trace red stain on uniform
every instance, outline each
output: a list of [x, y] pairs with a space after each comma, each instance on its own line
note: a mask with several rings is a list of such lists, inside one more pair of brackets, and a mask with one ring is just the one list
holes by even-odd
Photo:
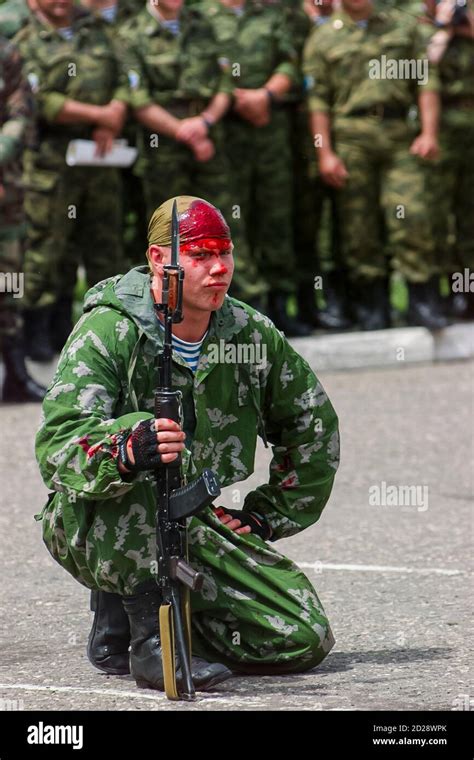
[[274, 469], [278, 472], [285, 472], [290, 471], [295, 468], [291, 457], [289, 454], [285, 454], [282, 463], [277, 465]]
[[282, 490], [287, 490], [295, 488], [297, 484], [297, 478], [296, 473], [294, 473], [281, 482], [280, 486]]

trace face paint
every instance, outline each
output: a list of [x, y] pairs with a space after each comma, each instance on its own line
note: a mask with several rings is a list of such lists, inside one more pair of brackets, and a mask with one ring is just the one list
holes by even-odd
[[232, 244], [230, 239], [203, 238], [195, 242], [191, 242], [180, 245], [180, 252], [184, 253], [189, 252], [196, 252], [202, 250], [219, 253], [218, 252], [231, 250]]

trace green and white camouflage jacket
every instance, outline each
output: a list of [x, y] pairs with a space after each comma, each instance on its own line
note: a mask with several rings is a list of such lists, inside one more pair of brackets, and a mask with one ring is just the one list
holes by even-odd
[[[222, 308], [213, 313], [195, 375], [179, 355], [173, 354], [173, 386], [182, 390], [186, 450], [183, 454], [183, 472], [190, 481], [207, 467], [214, 469], [223, 487], [246, 479], [253, 471], [258, 434], [273, 450], [268, 482], [247, 494], [242, 509], [264, 514], [273, 531], [271, 541], [297, 533], [317, 521], [330, 495], [339, 459], [338, 419], [327, 395], [306, 361], [300, 357], [268, 318], [233, 298], [226, 297]], [[91, 524], [91, 512], [98, 501], [119, 502], [121, 513], [131, 504], [153, 511], [155, 502], [154, 474], [141, 472], [132, 482], [124, 482], [117, 467], [117, 436], [143, 420], [153, 418], [154, 392], [157, 381], [157, 359], [162, 346], [162, 333], [153, 309], [148, 267], [139, 267], [94, 286], [86, 296], [83, 313], [62, 352], [56, 373], [43, 402], [43, 416], [36, 440], [36, 452], [44, 482], [53, 492], [46, 508], [51, 515], [51, 499], [62, 514], [68, 544], [83, 543]]]

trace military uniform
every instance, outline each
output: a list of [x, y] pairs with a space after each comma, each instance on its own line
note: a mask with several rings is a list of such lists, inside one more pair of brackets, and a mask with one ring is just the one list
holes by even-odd
[[[292, 218], [292, 162], [288, 110], [284, 104], [274, 104], [269, 125], [257, 128], [232, 111], [226, 118], [226, 144], [237, 184], [239, 202], [248, 232], [251, 249], [258, 265], [259, 274], [271, 291], [294, 292], [295, 286], [291, 273], [294, 260]], [[227, 58], [232, 69], [232, 80], [235, 87], [252, 89], [261, 88], [274, 73], [286, 74], [296, 84], [298, 80], [297, 55], [281, 4], [247, 0], [240, 16], [216, 0], [203, 2], [202, 8], [211, 22], [220, 46], [221, 54]]]
[[65, 159], [68, 143], [74, 139], [91, 139], [93, 126], [81, 124], [60, 124], [55, 121], [67, 98], [97, 105], [104, 105], [114, 98], [126, 99], [127, 81], [121, 78], [112, 43], [105, 23], [83, 10], [75, 9], [72, 25], [72, 39], [65, 39], [57, 31], [34, 18], [15, 38], [25, 61], [25, 69], [36, 97], [38, 112], [38, 140], [34, 150], [26, 150], [24, 160], [24, 177], [26, 189], [25, 207], [28, 220], [28, 237], [25, 261], [26, 296], [30, 307], [38, 308], [53, 304], [60, 295], [72, 295], [78, 263], [85, 263], [88, 282], [93, 283], [120, 271], [123, 267], [121, 234], [120, 177], [116, 168], [66, 166]]
[[[415, 135], [407, 117], [409, 109], [416, 102], [419, 89], [415, 80], [406, 78], [371, 78], [370, 73], [371, 61], [381, 61], [383, 56], [394, 60], [413, 59], [426, 59], [426, 47], [412, 17], [392, 11], [375, 12], [364, 22], [355, 23], [345, 12], [334, 13], [330, 22], [313, 34], [306, 46], [304, 67], [309, 95], [310, 112], [320, 111], [330, 114], [334, 136], [334, 149], [349, 171], [349, 177], [339, 196], [344, 256], [352, 281], [365, 282], [385, 278], [389, 273], [380, 231], [380, 215], [383, 208], [387, 237], [394, 267], [410, 282], [427, 282], [435, 271], [432, 239], [424, 192], [424, 176], [417, 158], [408, 152]], [[430, 69], [426, 90], [438, 90], [436, 77]]]
[[[218, 92], [230, 93], [232, 89], [224, 62], [219, 65], [217, 48], [212, 29], [203, 14], [199, 10], [183, 8], [179, 17], [179, 32], [175, 34], [167, 28], [145, 7], [137, 16], [121, 27], [119, 37], [130, 85], [130, 107], [137, 109], [156, 103], [180, 119], [199, 115]], [[235, 197], [229, 163], [224, 149], [222, 123], [217, 123], [210, 128], [210, 138], [215, 146], [215, 156], [206, 162], [198, 162], [188, 146], [164, 135], [154, 135], [148, 128], [140, 127], [138, 140], [139, 156], [135, 168], [137, 175], [142, 178], [146, 204], [149, 216], [168, 196], [193, 193], [217, 205], [229, 220], [235, 247], [237, 279], [239, 285], [239, 273], [249, 267], [254, 284], [252, 294], [257, 294], [255, 265], [249, 259], [245, 241], [247, 237], [242, 233], [243, 221], [232, 213]], [[158, 145], [152, 141], [157, 138]]]
[[23, 208], [23, 192], [21, 184], [21, 151], [27, 140], [32, 138], [33, 100], [27, 81], [22, 75], [22, 63], [18, 52], [4, 37], [0, 37], [0, 271], [2, 279], [0, 286], [0, 350], [6, 369], [2, 397], [4, 401], [33, 401], [42, 399], [44, 390], [28, 377], [24, 362], [23, 333], [20, 312], [24, 287], [22, 247], [25, 231]]
[[[162, 346], [162, 333], [153, 310], [148, 267], [142, 267], [95, 287], [85, 298], [84, 313], [65, 347], [44, 404], [44, 420], [37, 437], [36, 449], [43, 480], [53, 492], [42, 513], [43, 537], [52, 556], [84, 586], [123, 595], [133, 594], [138, 586], [154, 579], [156, 486], [151, 473], [139, 473], [133, 482], [124, 482], [117, 468], [117, 434], [153, 416], [157, 358]], [[317, 521], [330, 495], [338, 463], [339, 444], [337, 418], [328, 397], [307, 363], [294, 350], [266, 317], [228, 296], [220, 309], [213, 313], [195, 374], [180, 354], [173, 352], [173, 386], [181, 388], [186, 441], [182, 472], [192, 480], [207, 466], [214, 469], [223, 487], [246, 479], [253, 471], [257, 434], [274, 447], [269, 481], [247, 495], [242, 509], [260, 513], [272, 528], [272, 541], [295, 534]], [[188, 523], [190, 561], [205, 577], [202, 591], [192, 594], [193, 653], [212, 661], [224, 662], [237, 671], [268, 667], [272, 672], [301, 671], [320, 663], [335, 643], [328, 621], [314, 588], [297, 566], [256, 535], [240, 535], [224, 526], [209, 507]], [[265, 364], [216, 362], [215, 350], [221, 345], [260, 345]], [[238, 630], [240, 643], [231, 634]]]
[[436, 260], [440, 273], [450, 275], [468, 268], [474, 271], [474, 43], [472, 39], [459, 36], [453, 36], [439, 64], [439, 73], [441, 93], [440, 158], [436, 165], [429, 167], [429, 195], [431, 206], [431, 217], [436, 248]]
[[[132, 266], [142, 262], [144, 253], [147, 247], [146, 228], [147, 212], [141, 179], [136, 175], [132, 166], [121, 170], [122, 186], [123, 234], [124, 257], [128, 265]], [[110, 6], [106, 12], [100, 10], [94, 11], [99, 15], [109, 24], [113, 39], [117, 38], [120, 27], [140, 12], [143, 8], [144, 0], [117, 0], [114, 12], [110, 14]], [[137, 125], [133, 115], [129, 114], [121, 136], [126, 139], [129, 145], [137, 147]]]

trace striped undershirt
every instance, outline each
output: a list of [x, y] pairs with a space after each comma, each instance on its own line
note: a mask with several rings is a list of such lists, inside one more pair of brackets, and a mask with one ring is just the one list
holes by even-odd
[[[202, 345], [208, 333], [208, 329], [202, 338], [202, 339], [197, 342], [190, 342], [182, 340], [173, 335], [172, 336], [172, 342], [173, 350], [177, 352], [187, 363], [191, 370], [195, 372], [198, 365]], [[164, 332], [164, 328], [160, 320], [159, 320], [160, 327]]]

